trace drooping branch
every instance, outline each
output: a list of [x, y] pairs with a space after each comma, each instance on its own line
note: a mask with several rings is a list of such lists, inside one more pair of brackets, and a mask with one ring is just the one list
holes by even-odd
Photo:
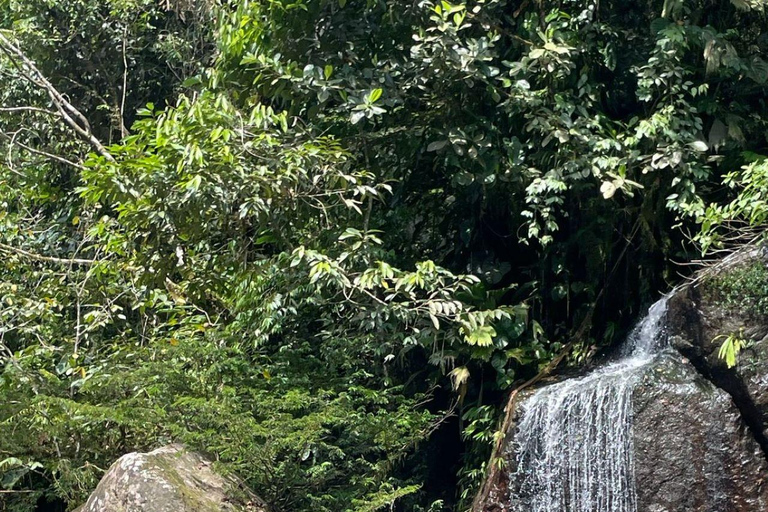
[[61, 156], [52, 153], [37, 149], [19, 142], [15, 142], [19, 147], [29, 152], [73, 167], [80, 170], [84, 170], [85, 166]]
[[58, 91], [47, 79], [31, 59], [27, 57], [21, 49], [12, 42], [0, 31], [0, 48], [28, 81], [45, 90], [51, 99], [59, 114], [68, 126], [72, 129], [99, 154], [111, 162], [115, 160], [101, 142], [93, 135], [87, 118]]

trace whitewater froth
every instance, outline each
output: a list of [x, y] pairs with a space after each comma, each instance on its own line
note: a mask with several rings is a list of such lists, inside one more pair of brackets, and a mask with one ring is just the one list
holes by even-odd
[[648, 365], [665, 345], [664, 322], [666, 303], [665, 297], [650, 308], [648, 314], [636, 327], [626, 341], [621, 359], [596, 370], [585, 376], [541, 388], [525, 401], [515, 437], [517, 466], [512, 477], [517, 483], [510, 501], [514, 512], [637, 512], [634, 472], [631, 399], [633, 390]]

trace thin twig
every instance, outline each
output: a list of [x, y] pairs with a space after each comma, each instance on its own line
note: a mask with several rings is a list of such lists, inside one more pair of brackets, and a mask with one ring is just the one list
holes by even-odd
[[18, 106], [14, 107], [0, 107], [0, 112], [30, 112], [43, 113], [49, 115], [55, 116], [59, 116], [59, 113], [54, 111], [38, 107], [28, 106]]
[[[61, 156], [38, 149], [32, 147], [15, 140], [15, 137], [11, 138], [7, 134], [0, 132], [0, 137], [8, 139], [10, 142], [10, 146], [17, 146], [33, 154], [36, 154], [44, 157], [73, 167], [79, 170], [84, 170], [85, 166]], [[16, 174], [17, 174], [23, 177], [25, 176], [17, 171]]]
[[128, 67], [126, 53], [127, 27], [124, 27], [122, 42], [122, 54], [124, 70], [123, 76], [122, 93], [120, 109], [119, 113], [120, 119], [119, 119], [122, 138], [125, 138], [128, 134], [124, 120], [127, 89]]

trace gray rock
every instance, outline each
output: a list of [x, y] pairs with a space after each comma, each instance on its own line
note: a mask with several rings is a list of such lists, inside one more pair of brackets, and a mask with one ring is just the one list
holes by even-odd
[[[707, 275], [698, 282], [676, 293], [669, 301], [669, 332], [671, 344], [682, 354], [687, 357], [701, 374], [731, 395], [748, 425], [752, 428], [766, 451], [768, 451], [768, 319], [752, 317], [744, 312], [725, 307], [707, 288]], [[725, 362], [718, 357], [718, 350], [726, 336], [736, 333], [751, 341], [751, 345], [740, 354], [738, 365], [728, 369]], [[752, 250], [736, 254], [729, 264], [714, 268], [709, 274], [726, 273], [731, 269], [758, 260], [766, 261], [765, 251]]]
[[[669, 300], [664, 326], [671, 346], [647, 368], [641, 380], [632, 391], [632, 435], [637, 512], [768, 512], [768, 318], [757, 318], [753, 314], [727, 307], [718, 297], [717, 289], [707, 287], [708, 279], [757, 260], [768, 265], [768, 249], [749, 248], [733, 255], [718, 265], [699, 274], [694, 283], [677, 291]], [[519, 486], [514, 477], [517, 463], [515, 444], [516, 428], [526, 396], [522, 393], [511, 406], [502, 443], [494, 454], [504, 462], [502, 469], [492, 469], [473, 506], [473, 512], [517, 512], [510, 498]], [[718, 350], [725, 336], [736, 333], [752, 342], [740, 355], [737, 367], [729, 368], [718, 356]]]
[[[638, 512], [768, 512], [768, 465], [758, 444], [752, 436], [729, 395], [700, 376], [688, 362], [676, 354], [669, 352], [653, 363], [635, 388], [632, 397], [634, 460]], [[505, 463], [504, 470], [496, 474], [494, 482], [489, 482], [487, 493], [473, 508], [478, 512], [511, 512], [510, 495], [517, 487], [513, 477], [516, 466], [514, 436], [520, 408], [530, 391], [516, 401], [511, 415], [512, 421], [505, 435], [504, 449], [501, 455]]]
[[633, 394], [635, 471], [638, 511], [657, 512], [768, 512], [768, 465], [758, 444], [750, 432], [729, 395], [700, 376], [692, 366], [677, 356], [666, 355], [653, 364]]
[[224, 477], [213, 471], [211, 462], [197, 453], [189, 451], [178, 445], [170, 445], [148, 453], [130, 453], [117, 460], [108, 470], [89, 499], [77, 512], [268, 512], [265, 504], [234, 477]]

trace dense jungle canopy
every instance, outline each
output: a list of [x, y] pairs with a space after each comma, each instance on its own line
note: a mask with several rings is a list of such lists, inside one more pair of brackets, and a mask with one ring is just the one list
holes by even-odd
[[179, 441], [214, 456], [223, 471], [235, 471], [278, 512], [465, 511], [482, 480], [507, 392], [554, 365], [581, 365], [616, 342], [646, 305], [684, 276], [687, 262], [760, 236], [768, 216], [768, 29], [765, 0], [471, 0], [464, 4], [427, 0], [70, 0], [0, 0], [0, 489], [0, 512], [27, 512], [43, 502], [73, 508], [82, 503], [111, 462], [126, 452]]

